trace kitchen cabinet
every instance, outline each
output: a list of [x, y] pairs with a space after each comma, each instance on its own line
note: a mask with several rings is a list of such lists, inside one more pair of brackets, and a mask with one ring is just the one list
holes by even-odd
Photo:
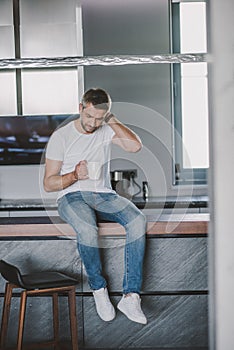
[[[86, 274], [77, 251], [75, 237], [57, 237], [52, 235], [16, 236], [2, 236], [0, 243], [0, 258], [18, 265], [25, 274], [39, 269], [43, 270], [50, 269], [65, 272], [78, 279], [77, 293], [78, 330], [80, 347], [90, 349], [98, 348], [107, 349], [113, 348], [134, 349], [203, 349], [208, 349], [208, 300], [207, 225], [208, 218], [206, 214], [189, 214], [180, 225], [172, 232], [161, 232], [166, 226], [166, 221], [159, 223], [148, 232], [144, 268], [144, 277], [141, 296], [142, 300], [142, 307], [148, 318], [147, 326], [131, 322], [122, 314], [118, 310], [116, 317], [113, 321], [105, 323], [97, 316], [92, 293], [89, 288]], [[110, 296], [115, 307], [121, 297], [123, 270], [124, 243], [125, 239], [124, 235], [106, 234], [104, 229], [102, 238], [107, 248], [102, 248], [101, 253], [103, 264], [103, 272], [107, 278]], [[45, 340], [52, 336], [52, 323], [46, 312], [51, 306], [50, 300], [45, 296], [42, 304], [38, 298], [30, 298], [26, 321], [26, 341]], [[66, 297], [60, 296], [60, 306], [61, 340], [65, 342], [70, 339], [68, 328], [68, 318], [66, 306]], [[9, 329], [9, 345], [13, 347], [16, 331], [15, 319], [19, 306], [19, 298], [16, 292], [10, 320]], [[3, 304], [4, 280], [0, 278], [0, 311]], [[191, 221], [194, 216], [199, 221]], [[170, 214], [167, 219], [173, 220]], [[38, 225], [35, 223], [35, 233]]]

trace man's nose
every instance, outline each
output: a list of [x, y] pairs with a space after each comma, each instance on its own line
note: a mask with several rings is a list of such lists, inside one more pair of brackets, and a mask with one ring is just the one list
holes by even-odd
[[93, 119], [91, 122], [91, 126], [94, 127], [96, 126], [96, 119]]

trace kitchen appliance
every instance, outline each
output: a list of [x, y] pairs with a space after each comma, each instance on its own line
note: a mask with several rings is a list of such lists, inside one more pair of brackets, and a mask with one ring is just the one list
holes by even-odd
[[139, 194], [141, 192], [141, 188], [134, 179], [137, 177], [137, 170], [135, 169], [129, 169], [127, 170], [115, 170], [110, 172], [111, 176], [111, 184], [113, 189], [120, 195], [126, 198], [131, 199], [135, 196]]

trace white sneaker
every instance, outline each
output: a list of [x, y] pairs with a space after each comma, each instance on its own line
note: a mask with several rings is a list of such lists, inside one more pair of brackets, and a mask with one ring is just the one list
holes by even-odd
[[140, 296], [136, 293], [130, 293], [127, 295], [123, 296], [119, 303], [118, 302], [117, 308], [123, 313], [132, 321], [143, 324], [147, 324], [147, 320], [141, 308], [141, 301]]
[[94, 301], [95, 299], [96, 309], [98, 314], [101, 319], [105, 321], [110, 321], [114, 319], [115, 317], [115, 310], [109, 298], [108, 292], [107, 288], [101, 288], [101, 289], [93, 291]]

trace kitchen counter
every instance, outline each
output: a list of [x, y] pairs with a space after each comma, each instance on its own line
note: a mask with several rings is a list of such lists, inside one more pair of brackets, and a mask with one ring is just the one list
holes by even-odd
[[[51, 200], [43, 203], [41, 199], [15, 200], [1, 200], [0, 205], [1, 214], [0, 221], [0, 241], [1, 245], [0, 258], [18, 266], [26, 274], [37, 270], [41, 271], [51, 269], [67, 273], [79, 280], [76, 292], [78, 311], [78, 330], [80, 338], [80, 344], [82, 348], [103, 348], [103, 339], [107, 348], [120, 348], [124, 343], [128, 349], [134, 344], [138, 349], [153, 348], [160, 341], [161, 348], [205, 348], [208, 343], [208, 273], [207, 255], [209, 214], [200, 211], [200, 208], [206, 208], [208, 204], [208, 197], [170, 197], [164, 198], [152, 197], [146, 202], [141, 198], [135, 198], [134, 202], [141, 210], [145, 209], [147, 220], [146, 247], [143, 276], [143, 282], [141, 294], [143, 307], [148, 319], [148, 323], [143, 330], [142, 325], [131, 322], [122, 314], [118, 313], [114, 322], [108, 322], [103, 330], [103, 321], [97, 316], [93, 299], [89, 286], [86, 273], [77, 250], [76, 235], [73, 229], [58, 216], [56, 202]], [[111, 222], [98, 222], [103, 270], [108, 282], [109, 292], [112, 301], [116, 306], [122, 294], [122, 282], [124, 267], [125, 230], [120, 224]], [[48, 328], [47, 319], [42, 317], [38, 318], [38, 313], [29, 313], [28, 324], [34, 325], [39, 323], [38, 335], [42, 341], [45, 337], [44, 330]], [[51, 305], [51, 300], [46, 299], [39, 303], [36, 298], [32, 298], [31, 308], [43, 314]], [[61, 327], [63, 327], [66, 303], [61, 303]], [[4, 284], [0, 276], [0, 306], [4, 293]], [[33, 328], [28, 334], [29, 342], [35, 333]], [[17, 310], [13, 309], [12, 313], [14, 318], [18, 315]], [[49, 332], [47, 336], [53, 337], [53, 331]], [[14, 332], [13, 325], [10, 325], [10, 332]], [[188, 213], [187, 208], [195, 208]], [[62, 333], [65, 338], [70, 334]], [[102, 330], [97, 334], [96, 329]], [[18, 302], [16, 294], [14, 300]], [[185, 208], [181, 210], [176, 208]]]
[[[43, 239], [55, 238], [53, 239], [63, 238], [68, 239], [77, 237], [71, 226], [64, 222], [58, 217], [46, 217], [16, 217], [0, 218], [0, 239], [14, 239], [18, 238], [23, 239], [34, 239], [36, 238]], [[164, 236], [189, 235], [206, 235], [208, 231], [209, 214], [163, 214], [159, 216], [153, 215], [147, 215], [147, 236], [160, 235]], [[111, 222], [99, 222], [99, 235], [103, 237], [119, 237], [125, 235], [125, 230], [120, 224]]]
[[[67, 273], [79, 280], [76, 292], [77, 299], [78, 329], [81, 347], [89, 349], [94, 348], [120, 348], [124, 343], [126, 348], [132, 348], [132, 343], [136, 349], [154, 348], [160, 342], [160, 348], [174, 348], [178, 349], [189, 348], [208, 348], [208, 267], [207, 256], [209, 215], [205, 213], [190, 214], [171, 214], [147, 215], [148, 228], [146, 238], [146, 248], [143, 275], [143, 283], [141, 292], [142, 306], [148, 318], [148, 324], [144, 326], [131, 322], [122, 314], [118, 312], [114, 322], [106, 322], [104, 329], [103, 322], [97, 315], [93, 298], [88, 282], [86, 273], [77, 251], [76, 238], [74, 231], [57, 216], [51, 217], [42, 216], [24, 217], [0, 217], [0, 237], [1, 245], [0, 258], [18, 266], [26, 274], [34, 271], [51, 269]], [[118, 223], [104, 222], [99, 222], [99, 230], [104, 274], [107, 278], [110, 296], [115, 307], [122, 296], [122, 281], [124, 269], [124, 257], [125, 235], [124, 229]], [[51, 300], [45, 297], [42, 304], [36, 297], [30, 301], [30, 308], [39, 312], [28, 312], [28, 325], [39, 325], [37, 334], [41, 341], [53, 337], [53, 333], [48, 326], [48, 317], [38, 317], [38, 314], [45, 315], [45, 310], [51, 307]], [[61, 304], [61, 325], [65, 339], [69, 337], [63, 322], [67, 322], [64, 296], [60, 296]], [[0, 276], [0, 305], [2, 305], [4, 292], [4, 284]], [[32, 341], [35, 330], [27, 328], [28, 342]], [[12, 319], [18, 317], [18, 310], [16, 306], [12, 311]], [[10, 332], [15, 332], [14, 324], [10, 324]], [[19, 302], [15, 293], [15, 303]]]

